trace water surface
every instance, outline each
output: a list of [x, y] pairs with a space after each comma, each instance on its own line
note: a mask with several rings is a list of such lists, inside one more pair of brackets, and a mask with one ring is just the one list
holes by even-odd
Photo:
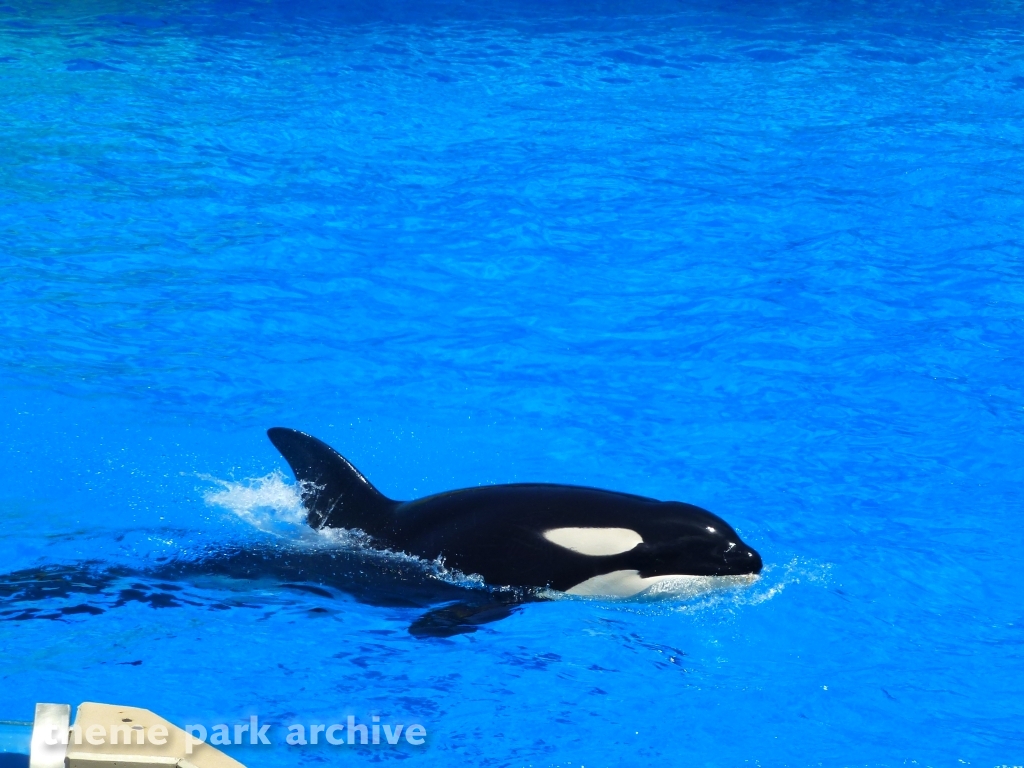
[[[0, 718], [31, 720], [34, 702], [100, 700], [148, 707], [177, 722], [275, 722], [339, 722], [347, 715], [427, 726], [426, 747], [244, 748], [233, 753], [249, 766], [405, 760], [410, 765], [998, 765], [1024, 762], [1019, 544], [1024, 474], [1022, 203], [1024, 199], [1022, 7], [1012, 2], [937, 4], [510, 2], [327, 3], [14, 0], [0, 9], [0, 425], [0, 649]], [[481, 483], [540, 481], [591, 485], [702, 505], [729, 520], [768, 564], [756, 585], [689, 597], [621, 602], [571, 600], [529, 605], [510, 618], [449, 640], [417, 640], [406, 631], [421, 607], [360, 603], [343, 566], [308, 575], [326, 594], [282, 587], [290, 557], [329, 545], [303, 533], [285, 467], [262, 432], [275, 424], [303, 429], [333, 444], [386, 494], [403, 499]], [[248, 551], [249, 581], [224, 575]]]

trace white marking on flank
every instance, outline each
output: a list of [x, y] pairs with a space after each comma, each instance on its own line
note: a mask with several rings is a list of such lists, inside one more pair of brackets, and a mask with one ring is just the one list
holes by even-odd
[[640, 577], [638, 570], [620, 570], [593, 577], [567, 590], [568, 594], [583, 596], [629, 597], [633, 596], [661, 582], [679, 578], [671, 575], [648, 577]]
[[593, 556], [603, 556], [619, 554], [631, 550], [643, 542], [642, 537], [633, 530], [621, 528], [590, 528], [568, 527], [545, 531], [543, 535], [549, 541], [557, 545], [581, 554]]

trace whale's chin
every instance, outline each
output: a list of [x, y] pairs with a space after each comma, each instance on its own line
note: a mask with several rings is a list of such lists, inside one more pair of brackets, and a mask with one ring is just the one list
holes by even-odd
[[591, 578], [566, 590], [566, 594], [577, 596], [623, 598], [631, 597], [642, 594], [655, 594], [669, 596], [691, 597], [721, 588], [730, 588], [750, 585], [759, 578], [756, 574], [720, 576], [662, 575], [642, 578], [637, 570], [619, 570]]

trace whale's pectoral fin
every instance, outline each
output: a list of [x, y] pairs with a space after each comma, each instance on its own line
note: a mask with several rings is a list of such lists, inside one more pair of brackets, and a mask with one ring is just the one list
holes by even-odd
[[308, 512], [308, 523], [315, 528], [330, 527], [357, 528], [373, 534], [387, 530], [389, 519], [397, 503], [385, 497], [350, 463], [327, 444], [309, 435], [293, 429], [276, 427], [268, 430], [268, 437], [288, 463], [301, 487], [303, 503]]
[[408, 630], [410, 634], [416, 637], [448, 637], [476, 632], [480, 626], [505, 619], [517, 612], [525, 602], [533, 602], [537, 598], [502, 594], [500, 595], [484, 595], [480, 597], [447, 604], [431, 610], [424, 614], [411, 624]]

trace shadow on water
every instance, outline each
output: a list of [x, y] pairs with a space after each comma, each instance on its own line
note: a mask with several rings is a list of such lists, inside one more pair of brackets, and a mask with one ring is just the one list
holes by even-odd
[[263, 607], [267, 603], [297, 605], [347, 596], [359, 602], [380, 607], [405, 608], [425, 612], [408, 627], [411, 634], [420, 637], [443, 637], [474, 632], [480, 625], [506, 618], [531, 596], [464, 587], [441, 579], [425, 563], [358, 550], [305, 550], [265, 546], [225, 548], [194, 561], [179, 560], [145, 569], [106, 565], [98, 561], [47, 565], [0, 575], [0, 621], [67, 620], [72, 616], [96, 616], [135, 602], [158, 610], [188, 606], [214, 611]]
[[0, 753], [0, 768], [28, 768], [30, 760], [29, 755], [14, 753]]

